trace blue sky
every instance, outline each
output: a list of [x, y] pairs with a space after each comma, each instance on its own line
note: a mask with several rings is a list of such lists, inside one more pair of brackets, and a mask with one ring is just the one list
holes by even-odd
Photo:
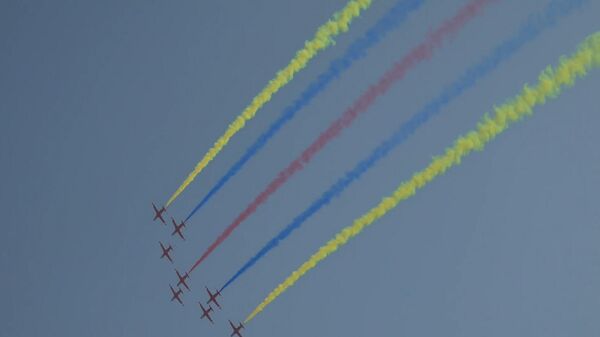
[[[185, 244], [169, 236], [170, 231], [152, 222], [151, 202], [163, 203], [229, 123], [303, 43], [345, 0], [288, 2], [270, 0], [217, 2], [34, 2], [9, 0], [0, 4], [0, 93], [1, 208], [4, 219], [0, 258], [1, 269], [0, 336], [229, 336], [227, 319], [242, 320], [266, 294], [322, 244], [449, 145], [456, 136], [472, 128], [483, 113], [517, 93], [525, 82], [533, 82], [542, 68], [572, 51], [585, 36], [599, 29], [600, 2], [591, 1], [540, 36], [455, 101], [309, 222], [223, 294], [223, 310], [216, 313], [214, 327], [200, 320], [196, 301], [205, 300], [204, 287], [219, 288], [243, 263], [340, 176], [471, 65], [512, 34], [530, 14], [541, 11], [549, 1], [499, 1], [472, 22], [430, 60], [419, 65], [255, 214], [192, 275], [185, 308], [169, 302], [168, 284], [175, 281], [173, 267], [160, 259], [159, 240], [174, 244], [176, 268], [185, 270], [263, 187], [371, 83], [465, 1], [429, 1], [310, 104], [189, 222]], [[248, 325], [245, 336], [367, 335], [372, 333], [414, 336], [597, 336], [600, 332], [600, 211], [595, 202], [600, 179], [597, 89], [600, 85], [598, 70], [493, 142], [484, 152], [473, 155], [392, 212], [323, 263]], [[393, 1], [377, 1], [334, 46], [320, 54], [252, 120], [170, 209], [177, 218], [183, 218], [255, 139], [304, 88], [393, 5]]]

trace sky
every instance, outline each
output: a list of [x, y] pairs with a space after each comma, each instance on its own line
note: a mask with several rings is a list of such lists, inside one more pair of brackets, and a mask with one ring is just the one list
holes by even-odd
[[[185, 242], [170, 236], [170, 230], [152, 221], [151, 203], [163, 204], [226, 127], [331, 14], [345, 5], [345, 0], [317, 1], [30, 1], [5, 0], [0, 3], [0, 208], [4, 223], [0, 241], [0, 336], [229, 336], [228, 320], [241, 321], [267, 294], [323, 244], [449, 146], [456, 137], [473, 128], [483, 114], [519, 92], [525, 83], [533, 83], [542, 69], [572, 51], [588, 35], [599, 30], [600, 1], [591, 0], [530, 43], [453, 102], [300, 229], [223, 293], [223, 310], [216, 311], [214, 327], [201, 319], [197, 301], [206, 301], [204, 287], [217, 288], [334, 181], [462, 73], [515, 31], [528, 15], [541, 11], [549, 1], [499, 0], [471, 22], [429, 60], [418, 65], [254, 214], [191, 275], [191, 292], [185, 292], [185, 306], [170, 302], [169, 283], [176, 281], [173, 267], [185, 271], [264, 186], [372, 83], [466, 1], [428, 1], [304, 109], [204, 207], [188, 223]], [[402, 204], [318, 266], [246, 326], [245, 336], [367, 335], [373, 333], [402, 336], [598, 336], [600, 332], [600, 209], [595, 202], [600, 184], [599, 105], [595, 98], [600, 82], [598, 69], [493, 141], [483, 152], [474, 154]], [[332, 46], [318, 55], [249, 123], [168, 210], [174, 217], [183, 219], [246, 148], [311, 81], [388, 10], [396, 1], [377, 0]], [[174, 266], [160, 259], [159, 240], [174, 245]]]

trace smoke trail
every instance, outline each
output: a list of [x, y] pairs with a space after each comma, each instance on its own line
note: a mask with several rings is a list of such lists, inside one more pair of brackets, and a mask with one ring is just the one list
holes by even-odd
[[369, 87], [367, 91], [356, 100], [352, 106], [348, 109], [336, 120], [296, 159], [273, 180], [256, 198], [225, 230], [193, 266], [191, 270], [196, 267], [218, 247], [246, 218], [255, 212], [259, 205], [263, 203], [296, 172], [300, 170], [330, 141], [339, 135], [346, 127], [350, 126], [356, 117], [361, 113], [366, 112], [379, 96], [385, 94], [392, 85], [399, 80], [414, 66], [420, 62], [431, 57], [435, 49], [440, 47], [445, 38], [455, 33], [484, 8], [491, 1], [487, 0], [473, 0], [461, 8], [455, 16], [446, 21], [423, 42], [385, 73], [377, 83]]
[[558, 68], [547, 67], [541, 74], [537, 85], [533, 87], [525, 86], [521, 93], [501, 106], [495, 109], [495, 113], [492, 119], [487, 115], [481, 120], [475, 129], [457, 139], [452, 147], [448, 148], [442, 156], [434, 158], [425, 169], [414, 174], [411, 179], [403, 183], [389, 196], [382, 199], [380, 203], [362, 216], [354, 220], [353, 224], [345, 228], [326, 244], [322, 247], [267, 296], [263, 302], [246, 318], [245, 323], [251, 320], [269, 304], [320, 262], [342, 246], [392, 209], [396, 207], [398, 203], [411, 197], [420, 189], [452, 167], [458, 165], [465, 156], [476, 150], [481, 151], [485, 145], [505, 130], [512, 124], [531, 114], [534, 107], [543, 104], [549, 99], [557, 97], [565, 87], [572, 86], [577, 78], [585, 76], [589, 70], [600, 67], [600, 31], [588, 37], [580, 46], [577, 52], [569, 58], [561, 58]]
[[294, 75], [305, 67], [310, 60], [322, 50], [334, 43], [333, 38], [342, 33], [347, 31], [351, 22], [361, 14], [361, 12], [367, 9], [371, 6], [372, 0], [352, 0], [340, 11], [335, 13], [331, 19], [323, 25], [319, 27], [315, 35], [312, 40], [306, 42], [303, 48], [299, 50], [286, 67], [278, 72], [274, 79], [270, 80], [268, 84], [258, 95], [254, 97], [250, 105], [246, 107], [242, 113], [229, 125], [225, 133], [219, 138], [169, 199], [166, 204], [166, 208], [180, 195], [195, 178], [217, 155], [235, 134], [243, 128], [246, 122], [252, 119], [260, 108], [269, 101], [274, 94], [293, 79]]
[[391, 150], [403, 142], [432, 117], [438, 114], [443, 107], [459, 96], [466, 90], [472, 87], [482, 78], [517, 51], [526, 43], [534, 38], [544, 29], [551, 25], [555, 24], [557, 20], [579, 5], [583, 2], [552, 2], [541, 16], [531, 16], [516, 34], [496, 48], [478, 64], [470, 68], [455, 82], [444, 90], [440, 95], [402, 125], [389, 139], [378, 146], [367, 158], [360, 162], [350, 171], [343, 176], [306, 209], [301, 213], [276, 236], [272, 239], [225, 283], [223, 290], [227, 287], [250, 268], [313, 215], [342, 193], [349, 185], [360, 177], [381, 159], [385, 157]]
[[403, 22], [407, 15], [422, 6], [423, 0], [411, 0], [407, 1], [400, 1], [370, 29], [359, 39], [349, 46], [344, 55], [330, 63], [329, 68], [307, 87], [297, 99], [281, 113], [280, 117], [247, 149], [245, 153], [220, 179], [187, 217], [188, 220], [200, 209], [233, 177], [237, 174], [250, 159], [256, 155], [277, 132], [287, 123], [292, 120], [296, 113], [308, 104], [335, 79], [351, 66], [353, 62], [365, 56], [367, 50], [374, 46], [393, 29]]

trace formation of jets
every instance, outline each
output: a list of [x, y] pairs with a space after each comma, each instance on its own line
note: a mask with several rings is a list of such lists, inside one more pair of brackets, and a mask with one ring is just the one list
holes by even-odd
[[[211, 315], [215, 313], [214, 307], [222, 309], [221, 305], [217, 299], [222, 296], [219, 288], [213, 292], [207, 287], [205, 287], [208, 298], [206, 302], [207, 307], [204, 307], [203, 302], [198, 302], [202, 313], [199, 319], [207, 319], [211, 324], [215, 324]], [[175, 286], [169, 284], [171, 295], [171, 302], [176, 301], [183, 306], [183, 288], [190, 292], [190, 285], [188, 284], [190, 277], [188, 272], [181, 273], [179, 270], [175, 269], [177, 281]], [[160, 259], [168, 259], [170, 263], [174, 263], [171, 255], [174, 249], [172, 245], [159, 241], [162, 252]], [[153, 202], [152, 204], [154, 215], [153, 221], [159, 221], [166, 226], [165, 216], [167, 211], [164, 206], [159, 209]], [[185, 238], [182, 231], [186, 225], [184, 220], [178, 224], [171, 216], [171, 220], [173, 227], [172, 236], [178, 235], [183, 241]], [[242, 337], [241, 330], [246, 328], [241, 322], [236, 327], [230, 319], [229, 323], [233, 331], [230, 336]]]

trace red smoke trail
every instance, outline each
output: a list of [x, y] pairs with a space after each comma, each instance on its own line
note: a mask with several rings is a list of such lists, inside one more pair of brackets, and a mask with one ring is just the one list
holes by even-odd
[[328, 143], [336, 137], [356, 119], [360, 113], [365, 113], [378, 97], [386, 93], [394, 83], [403, 78], [408, 71], [422, 61], [430, 58], [435, 50], [441, 46], [444, 39], [458, 32], [464, 25], [481, 12], [483, 8], [495, 0], [472, 0], [466, 5], [453, 17], [445, 22], [432, 33], [425, 40], [383, 75], [377, 83], [372, 85], [336, 120], [297, 158], [284, 169], [277, 176], [220, 235], [194, 264], [190, 269], [190, 273], [199, 265], [246, 219], [293, 175], [300, 170]]

